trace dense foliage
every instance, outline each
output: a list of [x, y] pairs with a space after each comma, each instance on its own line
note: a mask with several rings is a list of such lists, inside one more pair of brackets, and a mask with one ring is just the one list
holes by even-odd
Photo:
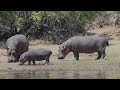
[[[0, 40], [5, 40], [11, 36], [16, 34], [19, 33], [26, 35], [28, 38], [35, 39], [41, 39], [52, 42], [53, 43], [60, 43], [72, 36], [77, 35], [85, 35], [87, 34], [86, 25], [91, 24], [96, 21], [98, 21], [97, 23], [101, 28], [101, 23], [103, 28], [104, 25], [103, 24], [107, 22], [108, 24], [108, 21], [105, 21], [106, 17], [107, 17], [113, 14], [113, 13], [118, 15], [116, 16], [118, 19], [116, 20], [117, 24], [119, 20], [119, 12], [117, 11], [112, 11], [108, 13], [108, 11], [0, 11]], [[102, 17], [102, 19], [100, 18], [98, 17]]]

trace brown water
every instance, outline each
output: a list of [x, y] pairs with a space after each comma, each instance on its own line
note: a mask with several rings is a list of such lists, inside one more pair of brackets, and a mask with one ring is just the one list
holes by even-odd
[[28, 71], [4, 71], [0, 72], [0, 79], [101, 79], [112, 78], [116, 79], [120, 78], [120, 74], [119, 76], [118, 74], [114, 72], [110, 72], [108, 71], [104, 72], [100, 70], [96, 71], [64, 71], [60, 70], [56, 71], [43, 70], [41, 71], [30, 70]]

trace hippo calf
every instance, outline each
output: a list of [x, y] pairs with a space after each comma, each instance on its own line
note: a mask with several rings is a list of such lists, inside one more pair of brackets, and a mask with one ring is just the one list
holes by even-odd
[[108, 39], [104, 37], [96, 36], [75, 36], [73, 37], [72, 37], [63, 43], [59, 46], [59, 50], [58, 59], [64, 59], [66, 55], [70, 52], [73, 52], [74, 56], [76, 59], [77, 60], [79, 60], [79, 53], [91, 53], [98, 52], [98, 56], [96, 60], [100, 59], [102, 55], [103, 58], [103, 60], [106, 55], [106, 51], [105, 53], [106, 46], [109, 46]]
[[46, 60], [45, 64], [49, 64], [49, 60], [50, 56], [52, 53], [53, 52], [47, 49], [41, 48], [37, 48], [39, 49], [31, 49], [26, 52], [25, 52], [21, 55], [19, 60], [20, 64], [18, 65], [23, 65], [24, 63], [28, 61], [29, 66], [30, 65], [32, 60], [33, 64], [34, 65], [35, 65], [35, 61], [37, 61]]
[[20, 55], [25, 52], [29, 49], [29, 42], [26, 36], [25, 36], [21, 34], [16, 34], [18, 35], [15, 35], [7, 39], [6, 44], [7, 53], [8, 59], [8, 63], [14, 62], [18, 62], [19, 60]]

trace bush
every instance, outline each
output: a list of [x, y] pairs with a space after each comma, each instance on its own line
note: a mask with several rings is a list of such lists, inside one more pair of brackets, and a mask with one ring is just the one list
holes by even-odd
[[[21, 33], [25, 35], [29, 38], [34, 39], [42, 39], [46, 41], [48, 41], [52, 43], [56, 43], [59, 44], [63, 42], [69, 38], [75, 35], [86, 35], [87, 31], [86, 32], [85, 26], [90, 23], [93, 23], [96, 19], [100, 12], [94, 11], [0, 11], [0, 25], [3, 27], [0, 27], [0, 34], [1, 40], [9, 38], [9, 37], [18, 33]], [[4, 29], [7, 27], [9, 29]], [[20, 28], [20, 30], [17, 29]]]

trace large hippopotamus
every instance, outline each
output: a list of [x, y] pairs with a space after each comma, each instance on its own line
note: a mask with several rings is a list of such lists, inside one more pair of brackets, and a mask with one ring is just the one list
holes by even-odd
[[75, 36], [73, 37], [72, 37], [63, 43], [59, 46], [59, 50], [58, 59], [64, 59], [66, 55], [70, 52], [73, 52], [74, 56], [76, 59], [77, 60], [79, 60], [79, 53], [91, 53], [98, 52], [98, 57], [95, 59], [97, 60], [101, 58], [102, 55], [103, 60], [106, 55], [106, 51], [105, 53], [106, 46], [109, 46], [108, 39], [106, 37], [94, 36]]
[[25, 36], [21, 34], [17, 34], [9, 38], [6, 42], [6, 46], [8, 58], [8, 63], [14, 62], [18, 62], [19, 60], [20, 55], [27, 51], [28, 51], [29, 47], [29, 42], [26, 36]]
[[33, 63], [33, 65], [35, 65], [35, 61], [37, 61], [46, 60], [45, 64], [49, 64], [49, 60], [50, 56], [52, 53], [52, 51], [47, 49], [42, 48], [39, 48], [35, 49], [30, 49], [26, 52], [25, 52], [20, 56], [19, 61], [20, 61], [19, 65], [23, 65], [24, 63], [28, 61], [28, 64], [31, 65], [31, 60]]

